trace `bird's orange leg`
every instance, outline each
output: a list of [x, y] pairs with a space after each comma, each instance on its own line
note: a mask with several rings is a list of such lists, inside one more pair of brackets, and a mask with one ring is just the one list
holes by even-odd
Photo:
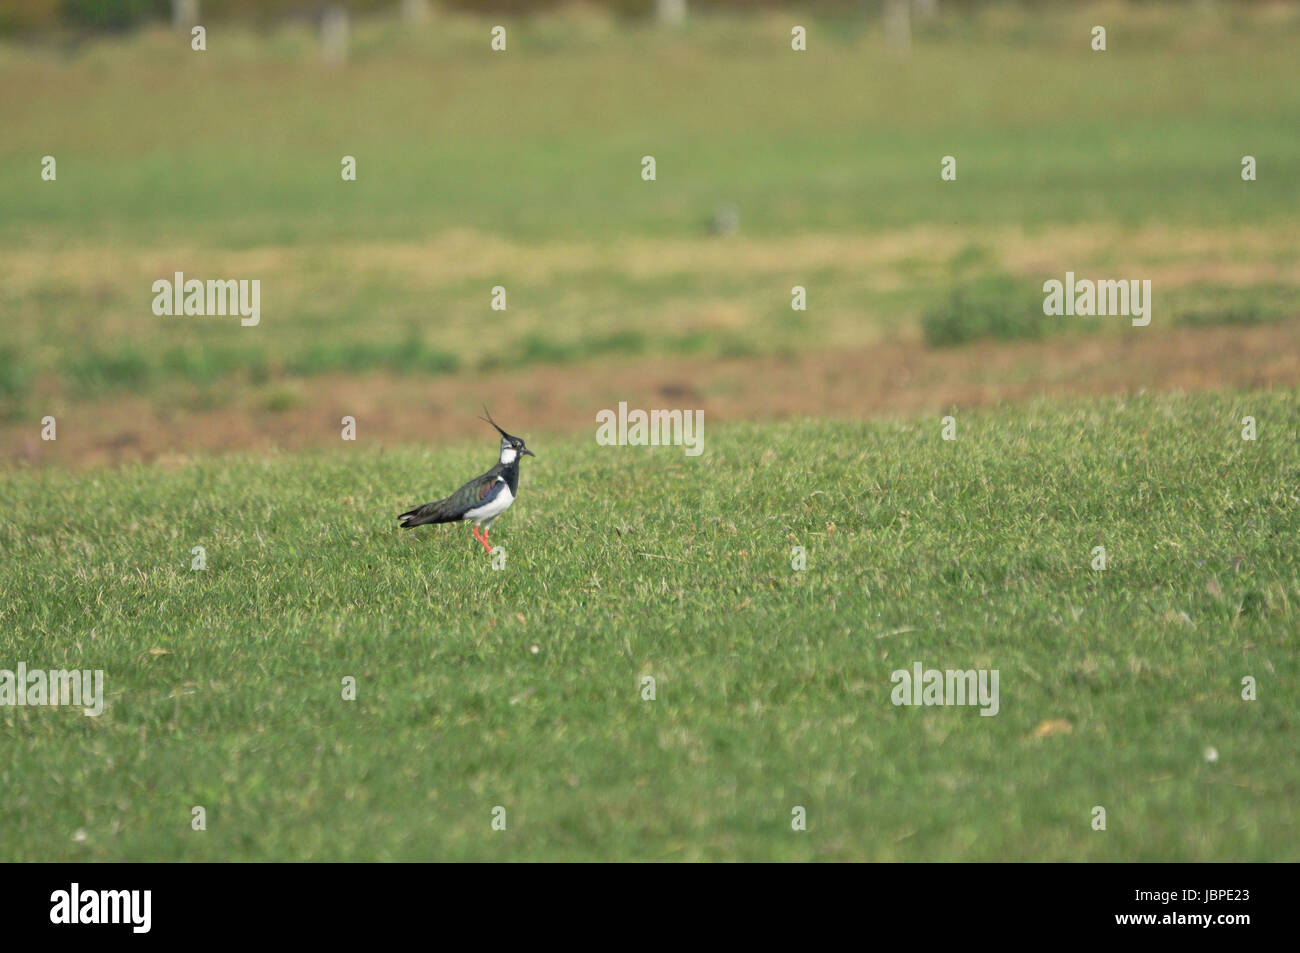
[[472, 532], [474, 536], [483, 546], [486, 551], [490, 552], [490, 546], [486, 538], [486, 535], [480, 535], [480, 531], [477, 523], [473, 528]]

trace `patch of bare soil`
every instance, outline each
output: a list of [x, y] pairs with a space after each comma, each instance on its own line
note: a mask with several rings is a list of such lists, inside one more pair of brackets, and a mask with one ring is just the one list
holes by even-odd
[[448, 442], [482, 437], [483, 424], [475, 418], [485, 401], [502, 424], [524, 436], [594, 431], [596, 412], [625, 401], [633, 408], [701, 408], [710, 422], [773, 419], [792, 416], [881, 417], [946, 412], [1046, 395], [1110, 394], [1152, 390], [1256, 389], [1300, 386], [1300, 317], [1284, 323], [1246, 328], [1181, 329], [1149, 334], [1135, 329], [1121, 334], [1012, 344], [989, 342], [956, 349], [933, 349], [916, 340], [899, 338], [861, 349], [758, 358], [602, 362], [584, 365], [544, 366], [487, 374], [421, 378], [380, 375], [319, 377], [292, 382], [297, 404], [282, 410], [267, 409], [266, 391], [248, 391], [221, 409], [186, 412], [139, 396], [65, 406], [58, 414], [58, 441], [41, 441], [39, 417], [0, 426], [0, 448], [6, 462], [89, 466], [141, 461], [179, 465], [195, 454], [340, 446], [341, 418], [356, 417], [358, 442], [387, 445]]

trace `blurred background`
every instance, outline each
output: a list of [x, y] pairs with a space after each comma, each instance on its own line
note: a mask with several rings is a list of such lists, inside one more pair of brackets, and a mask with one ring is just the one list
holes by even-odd
[[[357, 416], [361, 439], [392, 443], [480, 437], [479, 404], [520, 434], [587, 432], [604, 406], [692, 407], [716, 420], [930, 413], [1051, 393], [1294, 386], [1300, 379], [1300, 6], [1273, 2], [1099, 3], [902, 0], [798, 3], [683, 0], [584, 2], [364, 0], [324, 4], [284, 0], [2, 0], [0, 33], [0, 460], [74, 466], [233, 450], [337, 445], [341, 415]], [[1042, 316], [1043, 281], [1081, 277], [1152, 280], [1152, 323]], [[180, 271], [188, 277], [261, 281], [261, 322], [154, 315], [152, 283]], [[43, 415], [61, 421], [57, 443], [39, 440]], [[493, 26], [506, 27], [506, 51], [490, 49]], [[942, 157], [955, 157], [956, 181], [940, 180]], [[806, 28], [807, 51], [791, 49], [793, 27]], [[356, 181], [341, 178], [343, 156], [356, 157]], [[793, 287], [806, 288], [807, 310], [791, 309]], [[656, 180], [642, 179], [642, 157], [655, 157]], [[1256, 157], [1257, 180], [1241, 178], [1246, 155]], [[1106, 51], [1092, 50], [1096, 25], [1106, 27]], [[205, 50], [191, 49], [193, 25], [203, 25]], [[506, 310], [491, 309], [495, 286], [506, 289]], [[44, 156], [55, 157], [56, 178], [42, 178]]]

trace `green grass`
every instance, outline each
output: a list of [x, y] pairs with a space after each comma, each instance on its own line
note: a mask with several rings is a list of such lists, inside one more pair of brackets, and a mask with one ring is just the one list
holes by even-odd
[[[414, 32], [389, 19], [359, 23], [353, 59], [345, 70], [322, 69], [311, 34], [288, 28], [259, 36], [231, 24], [218, 29], [202, 55], [166, 30], [98, 42], [69, 58], [9, 46], [0, 75], [27, 80], [5, 100], [10, 124], [0, 154], [5, 215], [0, 237], [23, 240], [32, 230], [212, 242], [229, 248], [279, 242], [415, 239], [456, 227], [530, 239], [617, 237], [632, 232], [673, 236], [699, 228], [721, 200], [736, 201], [746, 230], [762, 234], [942, 224], [1175, 220], [1189, 224], [1290, 220], [1300, 213], [1300, 196], [1287, 185], [1300, 173], [1300, 151], [1290, 133], [1300, 113], [1287, 84], [1300, 32], [1296, 17], [1230, 16], [1157, 6], [1157, 31], [1135, 36], [1145, 11], [1112, 9], [1112, 50], [1093, 54], [1086, 41], [1096, 10], [1035, 12], [1043, 28], [1017, 35], [1014, 14], [980, 30], [940, 32], [920, 39], [908, 56], [887, 49], [875, 18], [858, 19], [837, 39], [831, 22], [811, 21], [808, 53], [791, 53], [787, 18], [701, 17], [681, 33], [631, 23], [587, 35], [580, 17], [518, 21], [509, 53], [488, 53], [485, 20], [450, 16], [433, 28]], [[1262, 155], [1260, 180], [1246, 188], [1237, 176], [1241, 154]], [[39, 155], [60, 158], [59, 186], [37, 181]], [[345, 187], [337, 174], [343, 153], [359, 157], [359, 180]], [[940, 185], [938, 160], [947, 153], [959, 158], [959, 181]], [[659, 159], [659, 182], [641, 183], [638, 162], [648, 152]]]
[[[1162, 243], [1125, 244], [1125, 235], [1153, 225], [1189, 234], [1266, 237], [1265, 252], [1251, 249], [1252, 280], [1273, 283], [1279, 309], [1293, 315], [1300, 252], [1300, 104], [1292, 93], [1300, 17], [1293, 8], [1189, 10], [1184, 4], [1103, 7], [1111, 49], [1093, 54], [1086, 41], [1099, 12], [1087, 7], [1018, 12], [1014, 5], [950, 14], [921, 27], [907, 55], [887, 48], [876, 16], [836, 18], [793, 14], [698, 16], [679, 32], [587, 13], [511, 20], [509, 52], [492, 54], [485, 43], [490, 20], [442, 15], [424, 31], [402, 26], [392, 16], [358, 19], [352, 57], [344, 69], [323, 68], [313, 35], [299, 24], [260, 31], [216, 23], [204, 54], [163, 28], [70, 46], [0, 43], [0, 348], [16, 369], [0, 373], [0, 415], [31, 411], [28, 391], [41, 387], [76, 398], [131, 390], [165, 400], [169, 384], [183, 381], [220, 395], [251, 373], [274, 377], [332, 373], [350, 362], [400, 373], [470, 373], [486, 366], [869, 347], [882, 333], [915, 326], [949, 298], [949, 262], [962, 247], [979, 251], [975, 268], [1006, 275], [1033, 293], [1047, 277], [1104, 266], [1107, 274], [1147, 275]], [[263, 280], [265, 320], [255, 331], [213, 321], [153, 317], [151, 281], [179, 269], [192, 276]], [[1192, 323], [1237, 322], [1257, 312], [1241, 282], [1211, 310], [1196, 305], [1194, 284], [1224, 251], [1191, 244], [1176, 254], [1183, 277], [1156, 284], [1161, 303], [1183, 293], [1197, 314]], [[510, 289], [509, 335], [485, 343], [479, 332], [497, 283]], [[734, 204], [741, 216], [735, 239], [710, 238], [705, 225], [720, 205]], [[1006, 232], [1025, 230], [1043, 254], [1011, 262]], [[789, 23], [797, 15], [810, 34], [806, 54], [789, 51]], [[809, 311], [790, 321], [790, 289], [809, 287]], [[1260, 179], [1239, 180], [1241, 155], [1256, 155]], [[940, 182], [940, 157], [958, 158], [958, 181]], [[640, 181], [641, 155], [658, 158], [658, 181]], [[39, 180], [40, 156], [55, 155], [58, 181]], [[339, 179], [341, 156], [358, 157], [358, 181]]]
[[[526, 462], [519, 502], [492, 532], [508, 556], [500, 572], [460, 526], [399, 533], [392, 514], [453, 486], [485, 463], [485, 446], [389, 452], [345, 444], [332, 454], [195, 461], [178, 469], [0, 472], [0, 667], [103, 668], [110, 700], [98, 719], [60, 708], [0, 708], [0, 851], [5, 859], [458, 859], [1297, 860], [1296, 631], [1300, 606], [1300, 394], [1285, 392], [1052, 403], [958, 416], [957, 441], [941, 441], [939, 417], [892, 423], [812, 421], [705, 428], [705, 455], [527, 436], [540, 457]], [[918, 661], [929, 667], [999, 669], [1001, 712], [891, 706], [889, 673]], [[1031, 737], [1046, 719], [1068, 719], [1072, 733]], [[207, 808], [208, 831], [190, 831], [192, 806]], [[1093, 805], [1107, 808], [1108, 831], [1089, 829]], [[1258, 701], [1240, 700], [1244, 675], [1259, 680]], [[1257, 417], [1259, 440], [1241, 440], [1240, 419]], [[793, 806], [808, 808], [808, 831], [791, 831]], [[193, 546], [207, 547], [207, 571], [189, 569]], [[807, 570], [791, 570], [791, 547], [807, 547]], [[1098, 544], [1112, 560], [1104, 573], [1088, 566]], [[508, 831], [490, 830], [495, 805], [507, 808]], [[357, 701], [340, 700], [341, 679], [357, 678]], [[640, 699], [644, 675], [657, 679], [657, 700]]]
[[927, 341], [933, 345], [955, 345], [986, 338], [999, 339], [1039, 338], [1049, 326], [1043, 317], [1041, 292], [1007, 276], [993, 274], [953, 288], [949, 301], [924, 313], [920, 324]]
[[1171, 295], [1170, 305], [1180, 316], [1180, 323], [1189, 326], [1247, 326], [1280, 321], [1297, 314], [1296, 299], [1290, 288], [1266, 282], [1256, 282], [1247, 287], [1230, 287], [1202, 286]]

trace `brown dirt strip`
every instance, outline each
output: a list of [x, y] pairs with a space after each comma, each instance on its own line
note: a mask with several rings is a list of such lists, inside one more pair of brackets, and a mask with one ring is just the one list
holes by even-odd
[[[1137, 329], [1104, 335], [1012, 344], [989, 342], [956, 349], [933, 349], [916, 340], [896, 339], [861, 349], [760, 358], [608, 362], [584, 365], [542, 366], [490, 374], [421, 378], [380, 375], [317, 377], [248, 390], [220, 410], [183, 412], [134, 395], [86, 404], [53, 403], [58, 422], [58, 441], [41, 441], [39, 417], [0, 425], [0, 449], [7, 464], [86, 466], [142, 461], [178, 465], [194, 454], [339, 446], [342, 416], [357, 418], [358, 443], [387, 445], [448, 442], [482, 437], [480, 405], [486, 401], [499, 421], [533, 441], [539, 434], [594, 433], [596, 412], [625, 400], [631, 408], [701, 408], [710, 422], [791, 417], [884, 417], [946, 412], [1046, 395], [1110, 394], [1140, 391], [1254, 389], [1300, 386], [1300, 319], [1248, 328], [1182, 329], [1150, 334]], [[267, 391], [288, 388], [297, 394], [298, 405], [280, 412], [265, 409]]]

